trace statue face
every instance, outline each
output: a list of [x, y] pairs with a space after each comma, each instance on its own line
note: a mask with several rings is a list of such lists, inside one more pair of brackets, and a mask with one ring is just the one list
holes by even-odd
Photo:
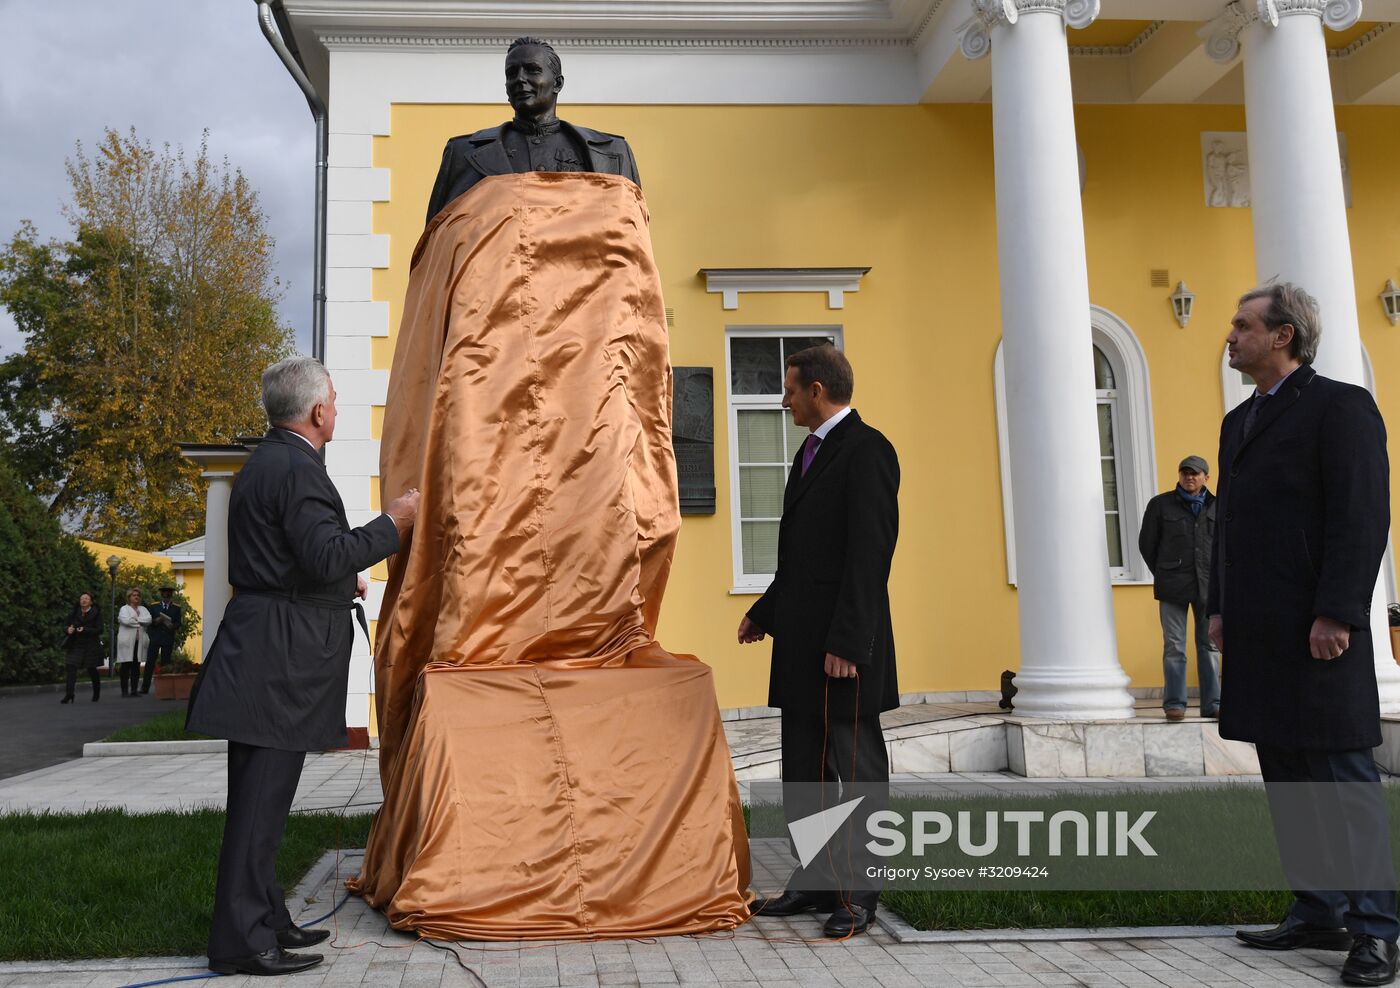
[[506, 90], [509, 102], [518, 115], [534, 117], [553, 110], [564, 81], [562, 75], [556, 75], [551, 66], [547, 50], [533, 46], [523, 46], [509, 53], [505, 65]]

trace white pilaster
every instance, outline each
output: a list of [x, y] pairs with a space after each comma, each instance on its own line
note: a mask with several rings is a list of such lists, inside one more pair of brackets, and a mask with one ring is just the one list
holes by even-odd
[[232, 593], [228, 580], [229, 551], [227, 537], [231, 494], [235, 471], [207, 471], [200, 474], [207, 482], [203, 605], [201, 618], [202, 624], [201, 661], [206, 658], [213, 643]]
[[[1318, 300], [1323, 331], [1315, 368], [1324, 376], [1366, 386], [1344, 192], [1324, 27], [1346, 29], [1361, 16], [1361, 0], [1257, 0], [1253, 4], [1231, 3], [1222, 17], [1213, 47], [1227, 60], [1243, 47], [1248, 142], [1257, 274], [1260, 280], [1275, 278], [1299, 284]], [[1384, 712], [1400, 712], [1400, 668], [1391, 656], [1383, 581], [1379, 580], [1372, 599], [1371, 620], [1377, 678]]]
[[1107, 550], [1091, 348], [1092, 338], [1066, 25], [1084, 26], [1097, 15], [1098, 0], [973, 0], [974, 17], [966, 26], [960, 46], [967, 57], [992, 56], [996, 203], [1008, 424], [1014, 504], [1021, 656], [1016, 707], [1022, 715], [1060, 719], [1112, 719], [1132, 717], [1133, 705], [1117, 655]]

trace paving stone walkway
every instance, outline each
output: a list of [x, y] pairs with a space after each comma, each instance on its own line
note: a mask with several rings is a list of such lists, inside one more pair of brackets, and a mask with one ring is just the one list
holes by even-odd
[[[947, 985], [954, 986], [1219, 986], [1336, 985], [1342, 955], [1322, 952], [1263, 953], [1245, 948], [1224, 931], [1176, 938], [1126, 936], [1104, 940], [1003, 939], [976, 933], [954, 942], [903, 943], [884, 928], [845, 942], [822, 942], [819, 918], [756, 919], [732, 934], [586, 943], [460, 943], [447, 952], [390, 929], [382, 915], [344, 893], [342, 881], [359, 867], [356, 852], [345, 852], [338, 862], [329, 859], [292, 895], [291, 910], [300, 923], [318, 918], [344, 898], [346, 902], [328, 922], [336, 931], [322, 966], [285, 981], [296, 986], [378, 986], [408, 988], [488, 984], [490, 988], [669, 984], [786, 986], [790, 988]], [[224, 804], [224, 754], [82, 758], [0, 781], [0, 813], [49, 810], [74, 812], [97, 806], [125, 806], [134, 811]], [[0, 964], [0, 988], [114, 988], [206, 973], [203, 957]], [[297, 811], [349, 808], [362, 812], [375, 808], [381, 800], [376, 753], [340, 752], [309, 756], [295, 805]], [[897, 777], [894, 785], [933, 785], [961, 793], [1225, 784], [1208, 780], [1113, 779], [1030, 781], [1004, 772]], [[781, 846], [758, 846], [754, 848], [755, 888], [771, 891], [782, 886], [788, 863]], [[253, 979], [220, 978], [219, 985], [234, 988]]]

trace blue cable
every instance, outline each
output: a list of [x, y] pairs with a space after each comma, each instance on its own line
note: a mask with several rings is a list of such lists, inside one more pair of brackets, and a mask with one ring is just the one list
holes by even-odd
[[201, 980], [226, 976], [212, 971], [206, 971], [205, 973], [173, 977], [158, 980], [148, 981], [130, 985], [122, 986], [122, 988], [148, 988], [154, 986], [186, 981]]

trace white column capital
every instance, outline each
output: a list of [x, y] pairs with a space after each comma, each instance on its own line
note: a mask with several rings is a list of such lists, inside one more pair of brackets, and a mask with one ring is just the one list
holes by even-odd
[[1205, 48], [1209, 57], [1222, 64], [1230, 62], [1238, 55], [1240, 48], [1239, 38], [1246, 27], [1257, 21], [1276, 28], [1284, 17], [1303, 15], [1319, 18], [1327, 28], [1338, 31], [1350, 28], [1358, 22], [1362, 13], [1362, 0], [1231, 0], [1219, 17], [1205, 25], [1200, 33], [1205, 40]]
[[1100, 0], [971, 0], [973, 14], [960, 28], [960, 48], [965, 57], [976, 60], [990, 52], [992, 30], [999, 25], [1015, 25], [1022, 14], [1041, 12], [1055, 13], [1061, 16], [1068, 27], [1081, 28], [1088, 26], [1100, 13]]

